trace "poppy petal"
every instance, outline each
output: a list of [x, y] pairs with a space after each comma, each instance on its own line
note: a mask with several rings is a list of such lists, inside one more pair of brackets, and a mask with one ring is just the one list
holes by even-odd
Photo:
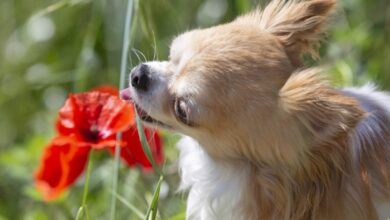
[[50, 201], [55, 199], [65, 190], [76, 181], [78, 177], [82, 174], [88, 159], [88, 155], [90, 151], [91, 147], [78, 147], [76, 141], [71, 138], [59, 136], [53, 139], [49, 145], [44, 150], [39, 166], [34, 175], [35, 183], [38, 190], [46, 201]]
[[[123, 139], [127, 144], [122, 148], [121, 153], [121, 158], [129, 167], [138, 166], [142, 167], [144, 170], [148, 170], [152, 168], [151, 164], [143, 151], [142, 146], [139, 139], [138, 132], [135, 126], [130, 128], [130, 129], [123, 133]], [[164, 160], [163, 152], [160, 135], [154, 130], [150, 129], [145, 129], [145, 132], [152, 155], [157, 165], [161, 165]], [[114, 153], [115, 149], [113, 148], [109, 150]]]
[[123, 131], [127, 129], [131, 125], [135, 123], [135, 114], [133, 106], [126, 102], [115, 97], [110, 97], [107, 101], [103, 107], [101, 114], [98, 120], [99, 130], [101, 133], [103, 138], [107, 137], [117, 132]]
[[[115, 147], [118, 142], [117, 143], [116, 138], [114, 138], [110, 139], [112, 138], [105, 140], [99, 142], [99, 143], [91, 145], [91, 146], [93, 149], [97, 149], [97, 150], [106, 148], [110, 149], [111, 148], [115, 148]], [[126, 145], [127, 144], [123, 141], [120, 141], [119, 144], [120, 147], [122, 147]]]
[[75, 116], [79, 114], [78, 109], [76, 105], [75, 100], [73, 96], [69, 96], [64, 105], [60, 110], [59, 112], [59, 116], [56, 123], [57, 131], [62, 135], [68, 135], [74, 133], [75, 133], [76, 124], [75, 119], [77, 117]]

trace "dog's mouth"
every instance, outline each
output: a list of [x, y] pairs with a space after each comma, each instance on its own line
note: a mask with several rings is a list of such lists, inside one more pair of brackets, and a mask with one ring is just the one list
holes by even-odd
[[170, 129], [172, 127], [156, 119], [151, 116], [143, 109], [131, 98], [130, 89], [125, 89], [120, 92], [120, 96], [123, 100], [131, 102], [133, 104], [138, 115], [142, 121], [148, 123], [159, 126], [161, 127]]
[[169, 126], [162, 122], [156, 119], [151, 116], [137, 104], [134, 101], [133, 103], [134, 105], [138, 115], [142, 121], [156, 125], [163, 127], [167, 127], [168, 128]]

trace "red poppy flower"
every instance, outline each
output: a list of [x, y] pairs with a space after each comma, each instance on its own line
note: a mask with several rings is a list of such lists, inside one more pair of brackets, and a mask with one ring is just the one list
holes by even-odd
[[57, 123], [57, 129], [60, 135], [73, 136], [82, 144], [98, 149], [106, 147], [114, 147], [116, 142], [115, 134], [118, 132], [122, 132], [129, 128], [134, 122], [134, 111], [132, 106], [127, 102], [125, 102], [117, 97], [105, 92], [92, 91], [94, 92], [82, 93], [74, 95], [70, 95], [65, 104], [59, 111], [59, 117]]
[[41, 192], [45, 200], [51, 200], [57, 197], [69, 186], [75, 182], [82, 173], [87, 162], [90, 149], [89, 147], [77, 147], [74, 139], [66, 137], [55, 137], [45, 149], [42, 156], [41, 162], [34, 176], [37, 189]]
[[[45, 149], [38, 169], [35, 174], [35, 180], [37, 189], [42, 193], [44, 199], [48, 201], [56, 198], [68, 187], [73, 184], [82, 173], [88, 160], [88, 155], [91, 149], [109, 149], [112, 153], [116, 144], [116, 133], [123, 132], [122, 139], [120, 145], [122, 147], [121, 156], [128, 166], [139, 166], [144, 169], [150, 169], [151, 165], [144, 153], [137, 132], [134, 119], [135, 115], [133, 106], [126, 102], [119, 99], [117, 90], [105, 87], [104, 91], [101, 86], [97, 91], [70, 95], [65, 104], [60, 110], [57, 122], [57, 129], [59, 136], [53, 139]], [[158, 165], [163, 162], [163, 155], [161, 141], [157, 132], [149, 129], [145, 129], [145, 132], [153, 157]]]

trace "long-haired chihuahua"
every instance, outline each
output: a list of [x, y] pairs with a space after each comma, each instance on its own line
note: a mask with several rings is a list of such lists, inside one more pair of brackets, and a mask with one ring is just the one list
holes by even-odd
[[281, 219], [290, 220], [359, 220], [386, 219], [390, 213], [390, 95], [376, 91], [372, 85], [359, 88], [337, 89], [330, 86], [322, 75], [320, 68], [303, 68], [302, 55], [317, 56], [317, 50], [336, 0], [274, 0], [267, 6], [237, 18], [232, 22], [205, 29], [197, 29], [182, 34], [173, 41], [170, 51], [169, 61], [141, 63], [130, 72], [130, 87], [122, 92], [122, 97], [133, 101], [143, 123], [180, 132], [186, 136], [178, 143], [180, 154], [181, 189], [189, 191], [187, 207], [187, 219], [204, 220], [214, 219], [233, 220]]

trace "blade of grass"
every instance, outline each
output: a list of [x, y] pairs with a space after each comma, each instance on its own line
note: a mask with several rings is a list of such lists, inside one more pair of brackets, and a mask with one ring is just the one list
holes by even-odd
[[[133, 6], [133, 0], [128, 0], [127, 2], [126, 17], [124, 31], [122, 50], [121, 65], [120, 74], [120, 78], [119, 87], [121, 91], [125, 85], [125, 77], [127, 64], [127, 60], [130, 40], [129, 38], [130, 36]], [[118, 143], [115, 147], [115, 159], [114, 176], [113, 180], [112, 191], [117, 194], [118, 183], [119, 169], [120, 157], [120, 153], [121, 149], [120, 148], [119, 143], [122, 138], [122, 134], [118, 132], [117, 137], [117, 143]], [[115, 219], [116, 205], [116, 197], [112, 195], [111, 206], [110, 219], [113, 220]]]
[[78, 4], [87, 3], [88, 3], [92, 0], [60, 0], [36, 12], [33, 16], [33, 17], [37, 17], [49, 14], [53, 12], [61, 9], [67, 6], [73, 6]]
[[152, 220], [155, 220], [157, 215], [158, 204], [160, 192], [161, 185], [164, 179], [165, 178], [161, 175], [160, 174], [160, 178], [158, 182], [153, 196], [152, 201], [148, 209], [147, 213], [145, 217], [145, 220], [150, 220], [150, 215], [152, 215]]
[[144, 152], [147, 158], [151, 164], [154, 170], [157, 174], [161, 175], [161, 172], [159, 168], [155, 162], [151, 152], [144, 130], [141, 120], [137, 112], [136, 113], [136, 120], [137, 128], [141, 144]]
[[42, 16], [48, 14], [65, 7], [66, 6], [70, 3], [70, 0], [61, 0], [59, 1], [54, 3], [50, 5], [45, 8], [40, 10], [32, 16], [40, 17], [38, 16]]
[[151, 42], [152, 38], [152, 30], [154, 30], [153, 23], [152, 25], [152, 20], [153, 20], [150, 15], [151, 15], [150, 10], [150, 2], [148, 1], [143, 1], [143, 4], [140, 5], [140, 14], [141, 20], [140, 18], [141, 28], [142, 30], [149, 42]]
[[[131, 37], [130, 35], [130, 40], [136, 39], [135, 38], [137, 31], [136, 32], [138, 25], [136, 25], [140, 22], [138, 21], [140, 16], [138, 15], [140, 14], [139, 5], [140, 5], [139, 0], [134, 0], [133, 6], [134, 10], [133, 15], [133, 21], [132, 26], [130, 31]], [[131, 56], [129, 56], [129, 60], [131, 67], [132, 65]], [[132, 44], [132, 42], [129, 43]]]
[[79, 208], [75, 219], [77, 220], [81, 220], [84, 219], [84, 213], [85, 213], [87, 220], [89, 220], [89, 215], [86, 207], [82, 206], [79, 207], [81, 208]]
[[119, 201], [132, 211], [133, 211], [134, 214], [141, 219], [145, 219], [146, 216], [138, 209], [133, 205], [125, 199], [125, 198], [114, 192], [111, 192]]

